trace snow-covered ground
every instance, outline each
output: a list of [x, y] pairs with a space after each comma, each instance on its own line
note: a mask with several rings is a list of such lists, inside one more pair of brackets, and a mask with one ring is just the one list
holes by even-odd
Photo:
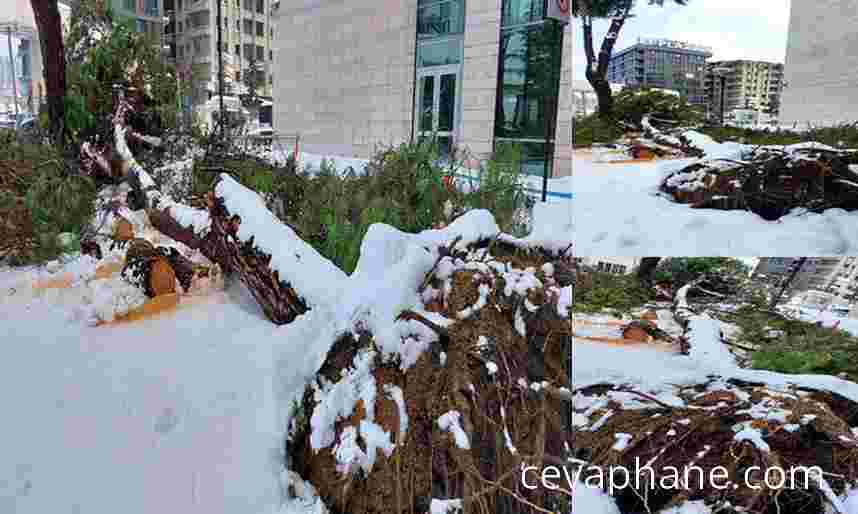
[[91, 513], [123, 512], [134, 513], [168, 512], [245, 513], [271, 512], [281, 501], [278, 448], [282, 448], [275, 380], [291, 380], [298, 384], [312, 366], [313, 349], [298, 343], [290, 331], [268, 323], [250, 296], [238, 286], [206, 298], [204, 302], [158, 318], [134, 324], [94, 328], [67, 320], [65, 307], [47, 299], [18, 302], [6, 296], [0, 316], [0, 338], [3, 342], [3, 357], [0, 361], [0, 399], [4, 412], [0, 433], [0, 512], [19, 513], [68, 512]]
[[658, 194], [658, 186], [667, 173], [682, 168], [693, 159], [625, 164], [596, 163], [590, 152], [577, 152], [573, 157], [573, 179], [571, 183], [576, 254], [628, 256], [653, 255], [714, 256], [756, 255], [777, 256], [811, 255], [820, 256], [858, 253], [858, 212], [849, 213], [840, 209], [830, 209], [821, 214], [794, 212], [776, 221], [766, 221], [751, 212], [690, 208]]
[[[293, 405], [317, 371], [336, 336], [361, 324], [373, 331], [380, 352], [403, 352], [402, 333], [419, 334], [424, 327], [418, 323], [393, 320], [404, 309], [421, 309], [417, 289], [438, 258], [437, 248], [461, 236], [460, 246], [497, 235], [498, 228], [488, 211], [471, 211], [443, 229], [408, 235], [386, 225], [373, 225], [363, 241], [356, 271], [348, 277], [319, 259], [316, 253], [272, 220], [245, 216], [261, 245], [273, 253], [272, 263], [306, 294], [313, 309], [281, 328], [269, 322], [249, 293], [238, 283], [184, 298], [177, 309], [143, 321], [94, 326], [78, 314], [81, 303], [107, 304], [116, 298], [90, 298], [95, 273], [86, 256], [55, 263], [46, 268], [0, 269], [0, 405], [4, 406], [0, 434], [0, 513], [74, 512], [87, 514], [172, 512], [193, 513], [321, 514], [321, 502], [310, 487], [284, 468], [283, 448]], [[568, 203], [540, 204], [534, 211], [534, 233], [519, 242], [566, 249], [569, 231]], [[219, 188], [233, 212], [259, 212], [258, 200], [228, 180]], [[75, 280], [71, 288], [37, 291], [32, 281], [67, 274]], [[290, 485], [297, 498], [288, 498], [285, 492]], [[571, 286], [564, 296], [571, 303]]]

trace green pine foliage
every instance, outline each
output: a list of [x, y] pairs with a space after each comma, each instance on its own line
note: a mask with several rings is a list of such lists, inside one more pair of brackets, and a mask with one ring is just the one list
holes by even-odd
[[[247, 157], [224, 160], [221, 169], [229, 173], [244, 185], [260, 193], [272, 211], [301, 237], [347, 273], [352, 273], [357, 263], [363, 238], [373, 223], [385, 223], [405, 232], [415, 233], [450, 222], [452, 217], [473, 209], [486, 209], [492, 212], [503, 231], [523, 236], [522, 211], [526, 211], [531, 204], [519, 182], [519, 149], [502, 145], [495, 156], [486, 163], [480, 174], [480, 188], [475, 191], [462, 192], [445, 180], [457, 164], [458, 158], [451, 164], [440, 164], [437, 146], [432, 140], [380, 149], [370, 161], [365, 171], [358, 172], [352, 169], [338, 173], [333, 162], [322, 160], [319, 169], [299, 170], [293, 160], [282, 167], [275, 168], [258, 159]], [[197, 163], [193, 175], [193, 189], [198, 196], [208, 191], [217, 175], [205, 163]]]

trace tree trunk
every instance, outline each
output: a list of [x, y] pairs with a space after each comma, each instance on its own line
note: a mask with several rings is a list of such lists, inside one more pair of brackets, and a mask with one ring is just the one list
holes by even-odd
[[611, 119], [613, 115], [613, 102], [612, 91], [610, 87], [610, 83], [606, 80], [597, 80], [591, 83], [595, 92], [596, 92], [598, 103], [598, 114], [601, 119]]
[[637, 277], [642, 286], [648, 288], [652, 286], [656, 269], [661, 257], [643, 257], [641, 260], [637, 273]]
[[593, 88], [597, 95], [599, 117], [605, 119], [610, 119], [613, 114], [612, 92], [607, 77], [607, 73], [610, 60], [617, 38], [629, 14], [632, 2], [630, 2], [623, 15], [613, 18], [609, 29], [601, 45], [598, 55], [596, 55], [594, 47], [592, 25], [592, 19], [589, 15], [583, 16], [583, 32], [585, 54], [587, 59], [586, 78]]
[[65, 55], [62, 34], [62, 25], [57, 0], [30, 0], [38, 30], [44, 68], [49, 118], [49, 135], [54, 145], [61, 147], [64, 141], [64, 99], [66, 91], [65, 64]]

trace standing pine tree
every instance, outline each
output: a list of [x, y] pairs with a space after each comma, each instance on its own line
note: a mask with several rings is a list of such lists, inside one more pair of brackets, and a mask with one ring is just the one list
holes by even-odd
[[246, 89], [246, 92], [240, 96], [243, 107], [247, 109], [250, 113], [251, 120], [258, 119], [258, 113], [262, 100], [259, 94], [260, 89], [265, 85], [264, 73], [261, 64], [256, 60], [254, 56], [250, 56], [246, 66], [242, 73], [242, 82]]
[[[632, 15], [632, 10], [636, 4], [636, 0], [572, 0], [572, 15], [582, 20], [582, 29], [587, 65], [585, 76], [597, 95], [599, 116], [603, 118], [611, 118], [613, 109], [612, 94], [607, 77], [607, 73], [614, 46], [621, 30], [625, 23]], [[611, 19], [609, 30], [603, 39], [598, 55], [595, 51], [593, 36], [593, 19]], [[663, 6], [665, 0], [646, 0], [649, 5]], [[687, 0], [672, 0], [677, 4], [686, 6]]]

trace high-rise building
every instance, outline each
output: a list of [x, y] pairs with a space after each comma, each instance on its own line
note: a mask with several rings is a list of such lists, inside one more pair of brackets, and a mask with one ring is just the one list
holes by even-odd
[[[163, 0], [166, 17], [169, 21], [164, 31], [165, 42], [170, 48], [170, 56], [175, 59], [180, 79], [190, 86], [190, 95], [185, 101], [186, 107], [198, 106], [218, 94], [218, 0]], [[252, 63], [256, 69], [258, 87], [257, 92], [260, 96], [270, 98], [272, 89], [271, 65], [273, 57], [273, 46], [274, 30], [271, 18], [271, 0], [221, 0], [222, 25], [221, 30], [225, 86], [225, 96], [233, 96], [243, 93], [245, 89], [242, 76], [250, 71]]]
[[786, 85], [783, 94], [780, 119], [782, 124], [791, 125], [795, 124], [832, 125], [842, 123], [852, 123], [858, 120], [858, 39], [855, 28], [858, 23], [858, 0], [817, 0], [813, 1], [793, 1], [791, 7], [785, 66]]
[[[851, 257], [834, 257], [826, 258], [819, 257], [807, 259], [795, 277], [790, 285], [790, 290], [793, 294], [812, 290], [841, 295], [841, 290], [845, 291], [842, 280], [838, 282], [838, 279], [853, 279], [858, 276], [858, 259]], [[760, 258], [753, 274], [758, 277], [762, 275], [784, 277], [790, 273], [799, 258], [794, 257], [790, 258]]]
[[134, 20], [135, 27], [137, 32], [150, 34], [154, 38], [159, 38], [162, 34], [165, 25], [164, 14], [164, 0], [111, 0], [111, 6], [114, 14], [120, 17]]
[[712, 117], [720, 117], [722, 93], [721, 89], [722, 75], [718, 75], [714, 70], [719, 69], [723, 75], [725, 88], [723, 94], [725, 115], [736, 110], [749, 110], [777, 117], [780, 106], [780, 100], [783, 87], [783, 64], [763, 61], [733, 60], [708, 62], [706, 67], [705, 88], [709, 103], [709, 111]]
[[368, 158], [378, 147], [435, 135], [443, 148], [464, 148], [479, 159], [492, 153], [499, 144], [514, 143], [521, 147], [525, 172], [542, 175], [546, 161], [554, 176], [571, 174], [572, 104], [572, 24], [563, 25], [547, 14], [546, 9], [569, 9], [564, 0], [360, 0], [345, 2], [282, 0], [277, 16], [278, 29], [275, 80], [274, 128], [283, 133], [301, 133], [302, 146], [307, 152]]
[[704, 85], [706, 60], [713, 55], [710, 48], [683, 42], [661, 39], [638, 39], [637, 43], [614, 54], [609, 62], [608, 75], [609, 82], [623, 84], [633, 87], [642, 87], [674, 90], [687, 99], [690, 104], [703, 106], [708, 102]]

